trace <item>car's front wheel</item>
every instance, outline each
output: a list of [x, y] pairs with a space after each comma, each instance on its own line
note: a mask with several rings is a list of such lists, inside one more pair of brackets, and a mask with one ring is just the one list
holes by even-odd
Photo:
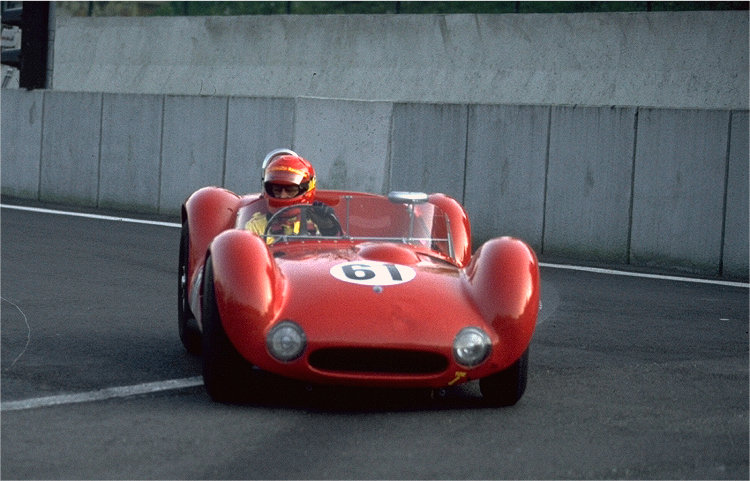
[[484, 378], [480, 379], [480, 389], [483, 396], [483, 400], [490, 405], [501, 407], [515, 405], [525, 392], [527, 382], [528, 362], [529, 349], [527, 348], [518, 360], [509, 367], [502, 371]]
[[186, 220], [182, 225], [179, 255], [178, 274], [178, 328], [180, 340], [187, 351], [192, 354], [200, 354], [201, 346], [201, 333], [196, 320], [188, 304], [188, 289], [189, 237], [188, 224]]
[[221, 402], [229, 402], [242, 399], [252, 392], [256, 377], [253, 372], [252, 365], [239, 354], [230, 341], [223, 327], [219, 313], [214, 285], [214, 273], [210, 255], [206, 260], [204, 271], [202, 313], [203, 332], [202, 337], [202, 369], [204, 384], [208, 393], [213, 400]]

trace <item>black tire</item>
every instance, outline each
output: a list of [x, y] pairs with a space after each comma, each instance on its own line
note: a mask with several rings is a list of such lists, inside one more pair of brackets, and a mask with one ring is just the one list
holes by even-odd
[[244, 359], [236, 350], [227, 336], [222, 324], [219, 313], [215, 294], [212, 261], [209, 255], [206, 261], [204, 273], [202, 311], [203, 332], [202, 339], [202, 369], [204, 384], [208, 393], [213, 400], [220, 402], [232, 402], [246, 399], [254, 392], [255, 376], [251, 364]]
[[182, 225], [179, 256], [178, 273], [178, 328], [180, 340], [187, 351], [191, 354], [198, 355], [201, 350], [201, 333], [196, 319], [192, 312], [188, 303], [188, 287], [189, 280], [187, 277], [189, 257], [189, 239], [188, 224], [186, 220]]
[[527, 348], [520, 358], [513, 364], [504, 370], [485, 378], [480, 379], [480, 388], [484, 401], [491, 406], [502, 407], [515, 405], [525, 392], [527, 381], [529, 348]]

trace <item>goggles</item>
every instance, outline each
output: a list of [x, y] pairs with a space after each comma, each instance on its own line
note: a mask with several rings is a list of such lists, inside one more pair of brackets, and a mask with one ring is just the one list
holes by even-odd
[[266, 182], [265, 187], [266, 193], [270, 196], [276, 198], [282, 198], [282, 195], [285, 193], [287, 198], [296, 197], [303, 193], [307, 190], [306, 185], [304, 187], [299, 185], [291, 184], [288, 185], [284, 184], [278, 184], [270, 182]]

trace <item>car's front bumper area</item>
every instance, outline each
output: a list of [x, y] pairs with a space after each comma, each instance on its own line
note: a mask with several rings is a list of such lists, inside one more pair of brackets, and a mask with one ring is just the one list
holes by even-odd
[[339, 346], [317, 345], [313, 344], [307, 346], [305, 353], [297, 359], [290, 362], [282, 362], [275, 359], [266, 352], [262, 354], [256, 351], [253, 364], [265, 371], [288, 378], [320, 385], [404, 388], [440, 388], [457, 385], [495, 373], [503, 368], [494, 360], [492, 355], [482, 364], [473, 368], [467, 368], [456, 363], [451, 353], [452, 347], [448, 345], [438, 348], [430, 348], [410, 346], [389, 347]]

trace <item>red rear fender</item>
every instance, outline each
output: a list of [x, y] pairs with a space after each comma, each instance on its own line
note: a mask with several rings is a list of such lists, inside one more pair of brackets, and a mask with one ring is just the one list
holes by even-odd
[[182, 213], [182, 221], [187, 220], [190, 234], [190, 276], [197, 263], [202, 263], [208, 246], [217, 235], [225, 230], [233, 228], [237, 212], [241, 201], [241, 197], [225, 189], [214, 187], [206, 187], [197, 191], [188, 198], [183, 206]]
[[539, 309], [540, 293], [540, 282], [538, 262], [534, 251], [521, 240], [508, 237], [489, 240], [479, 248], [466, 271], [469, 282], [471, 295], [484, 318], [492, 324], [499, 337], [504, 355], [505, 365], [514, 362], [527, 348], [534, 330]]
[[[471, 231], [469, 218], [464, 208], [454, 199], [443, 194], [431, 194], [429, 197], [429, 202], [437, 206], [448, 215], [450, 222], [450, 227], [454, 253], [457, 262], [460, 268], [467, 265], [471, 258]], [[433, 234], [437, 236], [444, 235], [436, 225], [435, 230]]]

